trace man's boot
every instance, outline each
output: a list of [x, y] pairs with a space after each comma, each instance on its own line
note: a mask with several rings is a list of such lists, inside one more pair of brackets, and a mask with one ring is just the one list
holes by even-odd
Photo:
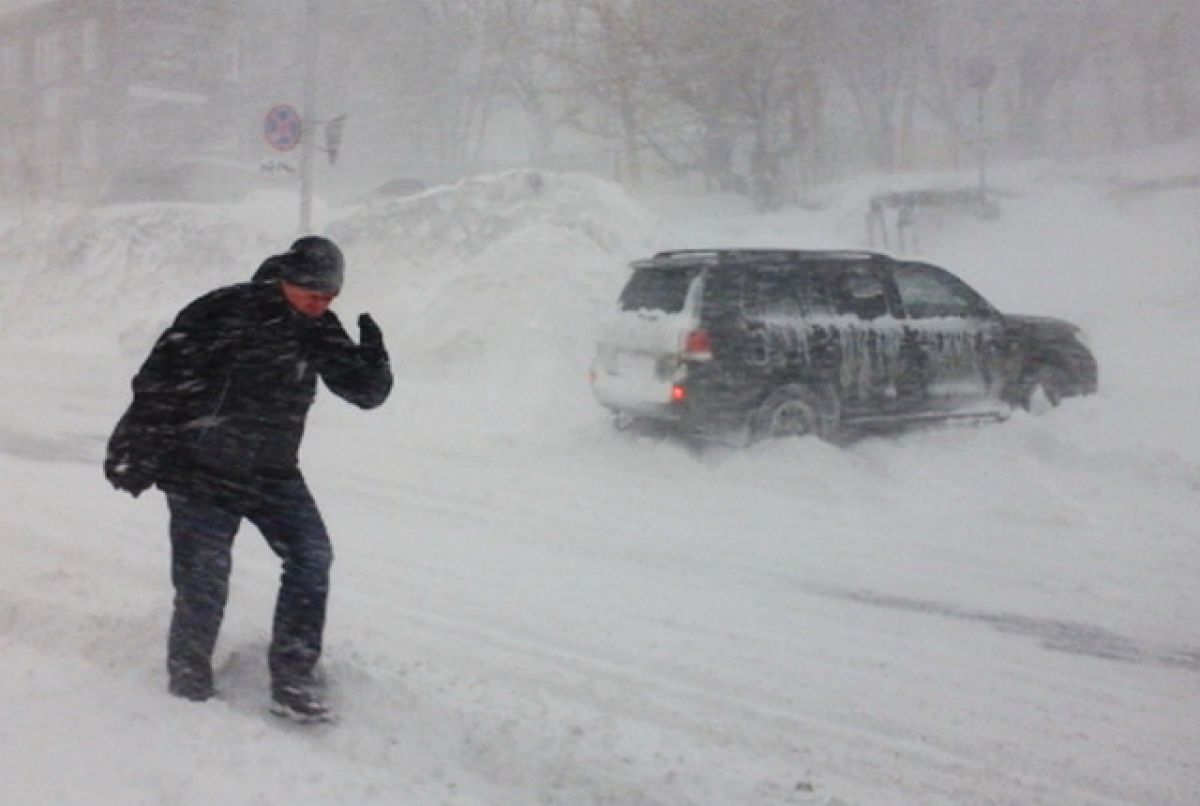
[[272, 683], [272, 699], [271, 714], [301, 723], [321, 723], [334, 721], [332, 712], [321, 696], [318, 687], [291, 680]]
[[169, 682], [168, 689], [172, 695], [195, 702], [204, 702], [214, 695], [213, 677], [211, 670], [205, 670], [179, 664], [168, 664]]

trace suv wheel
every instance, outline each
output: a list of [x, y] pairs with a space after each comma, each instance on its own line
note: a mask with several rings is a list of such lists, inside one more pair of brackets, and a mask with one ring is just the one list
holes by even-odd
[[750, 435], [753, 441], [776, 438], [812, 435], [828, 440], [834, 438], [838, 419], [838, 407], [832, 390], [799, 385], [788, 385], [773, 392], [750, 417]]
[[1053, 364], [1043, 364], [1030, 374], [1025, 398], [1022, 405], [1030, 413], [1043, 413], [1059, 405], [1071, 386], [1071, 380], [1065, 370]]

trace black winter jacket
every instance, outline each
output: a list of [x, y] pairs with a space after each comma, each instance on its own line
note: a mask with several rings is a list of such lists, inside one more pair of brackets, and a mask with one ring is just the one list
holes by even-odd
[[111, 436], [108, 455], [129, 463], [164, 490], [226, 506], [251, 506], [269, 480], [298, 474], [298, 453], [309, 409], [315, 398], [317, 375], [333, 393], [366, 410], [384, 403], [394, 382], [381, 338], [355, 345], [331, 310], [314, 320], [294, 310], [285, 299], [277, 281], [261, 270], [255, 281], [222, 288], [203, 296], [185, 308], [160, 338], [133, 381], [134, 400]]

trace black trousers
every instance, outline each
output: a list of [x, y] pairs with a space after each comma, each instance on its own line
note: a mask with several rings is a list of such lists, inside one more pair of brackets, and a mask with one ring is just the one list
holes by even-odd
[[330, 540], [318, 509], [302, 477], [298, 475], [265, 483], [261, 495], [243, 511], [235, 511], [175, 494], [168, 494], [172, 556], [172, 579], [175, 591], [173, 615], [168, 640], [168, 671], [173, 682], [185, 678], [212, 686], [212, 657], [227, 600], [233, 540], [243, 517], [256, 526], [283, 564], [268, 658], [273, 686], [309, 681], [321, 652], [329, 584], [329, 573], [333, 558]]

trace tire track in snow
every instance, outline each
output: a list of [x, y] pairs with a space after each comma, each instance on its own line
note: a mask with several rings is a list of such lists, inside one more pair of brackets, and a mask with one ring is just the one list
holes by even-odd
[[1039, 639], [1042, 646], [1050, 650], [1099, 659], [1146, 665], [1154, 665], [1200, 673], [1200, 647], [1159, 646], [1126, 637], [1102, 627], [1063, 620], [975, 610], [947, 603], [868, 591], [855, 591], [808, 584], [803, 587], [812, 593], [865, 605], [906, 612], [926, 614], [962, 621], [987, 624], [1000, 631]]

